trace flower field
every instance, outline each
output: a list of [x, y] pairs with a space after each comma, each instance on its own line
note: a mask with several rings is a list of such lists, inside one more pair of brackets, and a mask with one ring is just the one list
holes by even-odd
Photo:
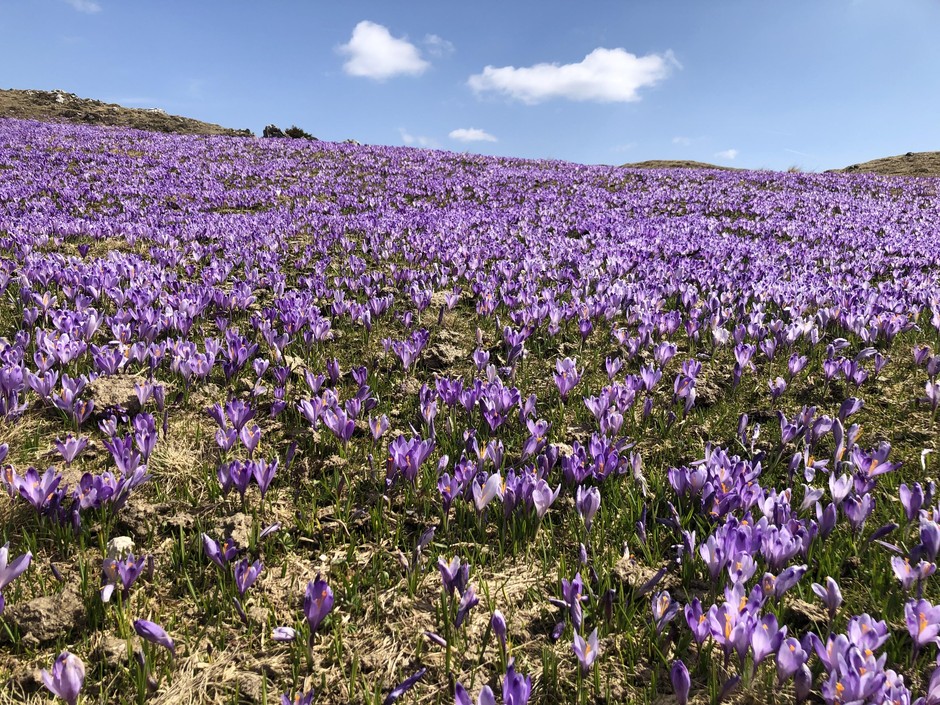
[[940, 703], [939, 495], [935, 483], [940, 432], [940, 205], [937, 180], [854, 175], [695, 170], [640, 170], [294, 140], [194, 137], [0, 119], [0, 655], [0, 702], [165, 703], [802, 703]]

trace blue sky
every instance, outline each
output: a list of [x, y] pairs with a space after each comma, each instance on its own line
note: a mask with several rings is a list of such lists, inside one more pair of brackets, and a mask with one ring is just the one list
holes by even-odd
[[305, 2], [215, 0], [0, 0], [0, 87], [56, 89], [131, 106], [150, 107], [260, 133], [265, 124], [298, 125], [321, 139], [432, 147], [480, 153], [613, 164], [650, 159], [691, 159], [751, 168], [822, 170], [902, 152], [940, 150], [940, 2], [933, 0], [650, 0], [448, 2], [444, 0]]

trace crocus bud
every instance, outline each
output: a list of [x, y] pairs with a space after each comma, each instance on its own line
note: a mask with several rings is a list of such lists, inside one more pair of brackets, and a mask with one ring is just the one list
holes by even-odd
[[287, 626], [280, 626], [273, 629], [271, 637], [273, 641], [284, 642], [293, 642], [296, 638], [296, 630]]
[[161, 626], [147, 620], [135, 620], [133, 624], [134, 629], [139, 636], [149, 642], [162, 646], [175, 655], [175, 645], [173, 640]]
[[797, 704], [805, 702], [808, 698], [812, 689], [813, 679], [812, 673], [807, 665], [804, 662], [794, 675], [794, 686]]
[[687, 705], [691, 684], [690, 675], [686, 666], [682, 660], [676, 660], [672, 666], [670, 676], [672, 684], [676, 697], [678, 705]]
[[505, 652], [506, 646], [507, 625], [503, 615], [499, 610], [495, 610], [491, 618], [491, 626], [500, 642], [502, 648]]

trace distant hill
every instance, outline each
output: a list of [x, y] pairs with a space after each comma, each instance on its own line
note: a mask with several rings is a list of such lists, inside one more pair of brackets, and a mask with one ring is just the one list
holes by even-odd
[[653, 169], [671, 169], [675, 168], [698, 169], [736, 170], [736, 168], [689, 160], [648, 160], [634, 163], [627, 163], [620, 166], [624, 168]]
[[872, 173], [896, 176], [921, 176], [936, 177], [940, 176], [940, 152], [909, 152], [903, 155], [882, 158], [873, 160], [839, 169], [830, 170], [830, 173]]
[[252, 131], [232, 129], [188, 118], [171, 115], [157, 108], [129, 108], [96, 100], [81, 98], [73, 94], [58, 90], [53, 91], [0, 89], [0, 118], [32, 119], [37, 121], [78, 123], [82, 124], [126, 127], [159, 132], [198, 135], [252, 136]]

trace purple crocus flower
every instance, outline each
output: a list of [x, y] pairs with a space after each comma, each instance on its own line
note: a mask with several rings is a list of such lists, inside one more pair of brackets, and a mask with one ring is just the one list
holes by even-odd
[[807, 564], [798, 566], [790, 566], [780, 573], [773, 581], [773, 594], [775, 598], [779, 600], [785, 592], [797, 584], [806, 572], [808, 568]]
[[269, 536], [277, 532], [281, 529], [281, 522], [275, 522], [264, 528], [260, 532], [258, 537], [259, 541], [264, 539]]
[[813, 676], [808, 666], [804, 662], [793, 676], [796, 703], [799, 705], [808, 699], [812, 689], [813, 681]]
[[[458, 681], [455, 686], [455, 705], [474, 705], [469, 694], [461, 683]], [[496, 705], [495, 695], [489, 686], [484, 686], [479, 693], [476, 703], [478, 705]]]
[[470, 610], [479, 603], [479, 597], [476, 595], [474, 586], [470, 585], [466, 589], [461, 597], [455, 619], [455, 627], [460, 628]]
[[504, 653], [506, 648], [507, 624], [504, 616], [499, 610], [495, 610], [492, 615], [491, 620], [491, 627], [500, 642], [501, 647]]
[[134, 621], [133, 626], [136, 633], [142, 638], [152, 643], [162, 646], [168, 650], [175, 656], [175, 645], [173, 640], [161, 626], [147, 620], [138, 619]]
[[296, 638], [296, 630], [291, 627], [285, 626], [278, 626], [272, 630], [271, 639], [278, 642], [293, 642]]
[[558, 496], [561, 488], [560, 483], [553, 491], [544, 479], [540, 479], [532, 490], [532, 501], [539, 519], [541, 519]]
[[869, 494], [865, 494], [860, 497], [850, 496], [845, 501], [843, 507], [846, 516], [854, 531], [859, 532], [863, 528], [866, 521], [873, 511], [875, 504], [874, 498]]
[[83, 437], [75, 437], [69, 434], [64, 441], [59, 439], [54, 442], [55, 447], [67, 465], [70, 465], [79, 454], [87, 447], [88, 439]]
[[29, 567], [32, 556], [31, 551], [21, 555], [8, 564], [9, 550], [9, 545], [7, 542], [0, 550], [0, 614], [2, 614], [5, 605], [2, 590], [21, 574]]
[[529, 676], [522, 676], [515, 671], [514, 664], [514, 660], [510, 660], [503, 680], [502, 689], [502, 697], [504, 705], [527, 705], [531, 692], [531, 680]]
[[892, 556], [891, 563], [894, 573], [901, 583], [902, 588], [907, 591], [911, 589], [925, 578], [933, 574], [936, 570], [936, 564], [922, 560], [912, 567], [909, 558], [902, 558], [899, 556]]
[[332, 609], [334, 602], [333, 592], [325, 580], [318, 574], [315, 580], [308, 583], [305, 593], [303, 604], [304, 611], [310, 630], [310, 636], [311, 640], [322, 622]]
[[704, 642], [711, 634], [709, 623], [699, 598], [695, 597], [684, 609], [686, 621], [690, 629], [697, 644], [701, 646]]
[[670, 677], [673, 689], [676, 696], [677, 705], [687, 705], [691, 686], [691, 681], [688, 669], [682, 660], [678, 660], [673, 663], [670, 673]]
[[460, 558], [455, 556], [449, 563], [442, 556], [438, 560], [438, 567], [441, 574], [443, 586], [452, 597], [455, 592], [462, 594], [467, 584], [469, 577], [469, 564], [461, 562]]
[[246, 425], [239, 430], [239, 437], [247, 450], [250, 458], [258, 446], [261, 439], [261, 430], [257, 424], [251, 424], [250, 426]]
[[204, 553], [210, 560], [220, 567], [224, 567], [238, 555], [239, 549], [236, 542], [231, 538], [224, 539], [221, 546], [206, 534], [202, 534]]
[[83, 662], [77, 657], [65, 650], [56, 659], [53, 665], [51, 673], [43, 669], [41, 673], [42, 680], [46, 688], [56, 696], [64, 700], [70, 705], [76, 704], [83, 685], [85, 674], [85, 668]]
[[828, 610], [830, 621], [834, 619], [843, 599], [838, 583], [831, 577], [827, 577], [825, 581], [825, 586], [818, 583], [813, 583], [811, 587], [814, 593], [821, 598]]
[[767, 613], [758, 623], [751, 634], [751, 643], [755, 668], [760, 663], [768, 656], [777, 653], [786, 635], [787, 627], [780, 628], [775, 616]]
[[590, 668], [599, 654], [598, 648], [597, 629], [595, 628], [586, 641], [580, 634], [575, 632], [572, 648], [578, 659], [583, 671], [587, 672]]
[[264, 460], [254, 460], [249, 463], [253, 477], [259, 488], [262, 500], [266, 494], [269, 487], [278, 469], [279, 461], [276, 457], [270, 464]]
[[863, 651], [874, 651], [880, 648], [889, 638], [888, 624], [882, 620], [874, 620], [867, 614], [853, 616], [848, 622], [846, 631], [849, 641]]
[[584, 584], [579, 572], [575, 576], [571, 581], [564, 579], [561, 580], [561, 587], [563, 599], [563, 605], [568, 607], [569, 613], [576, 632], [580, 632], [582, 625], [582, 611], [581, 602], [587, 599], [584, 594]]
[[819, 536], [826, 539], [833, 531], [837, 522], [838, 516], [838, 511], [836, 503], [831, 502], [824, 509], [821, 503], [816, 503], [816, 510], [817, 524], [819, 528]]
[[391, 705], [398, 700], [398, 698], [410, 689], [425, 675], [427, 668], [421, 667], [416, 673], [409, 677], [393, 689], [386, 697], [383, 702], [383, 705]]
[[239, 593], [242, 597], [258, 578], [263, 569], [263, 565], [261, 561], [257, 560], [253, 563], [249, 563], [248, 558], [244, 559], [235, 566], [234, 572], [236, 587]]
[[482, 512], [489, 503], [497, 496], [502, 497], [503, 480], [499, 472], [497, 471], [487, 477], [486, 481], [482, 485], [478, 482], [473, 482], [472, 487], [472, 493], [477, 511]]
[[312, 705], [313, 699], [315, 695], [315, 690], [311, 690], [305, 694], [301, 691], [296, 692], [293, 699], [286, 693], [281, 695], [279, 699], [280, 705]]
[[931, 561], [935, 561], [940, 553], [940, 525], [936, 522], [922, 517], [919, 532], [920, 543], [918, 547], [919, 553]]
[[907, 521], [912, 522], [917, 518], [920, 511], [925, 502], [929, 502], [925, 495], [923, 486], [919, 483], [915, 483], [910, 488], [906, 483], [901, 483], [899, 490], [899, 496]]
[[30, 467], [22, 478], [16, 478], [16, 485], [21, 496], [25, 499], [38, 511], [42, 511], [47, 507], [62, 479], [60, 475], [50, 466], [41, 477], [35, 468]]
[[586, 530], [590, 531], [591, 526], [594, 516], [600, 507], [601, 498], [598, 487], [591, 487], [586, 489], [582, 486], [578, 486], [576, 493], [576, 508], [584, 523]]
[[343, 408], [336, 406], [333, 408], [328, 408], [323, 411], [322, 418], [324, 423], [344, 445], [350, 440], [355, 430], [355, 420], [349, 417]]
[[117, 585], [121, 586], [123, 599], [127, 600], [130, 588], [143, 571], [147, 564], [148, 557], [143, 555], [136, 559], [132, 553], [122, 560], [106, 558], [103, 563], [103, 570], [106, 582], [101, 591], [101, 602], [108, 602]]
[[935, 414], [940, 404], [940, 381], [928, 381], [925, 385], [926, 400]]
[[389, 427], [390, 423], [388, 417], [384, 414], [377, 418], [370, 417], [368, 421], [370, 431], [374, 440], [377, 440], [382, 437]]
[[680, 607], [679, 603], [673, 600], [668, 591], [663, 591], [652, 597], [652, 613], [657, 632], [657, 634], [661, 634], [665, 627], [677, 614]]
[[940, 643], [940, 605], [934, 606], [925, 599], [905, 603], [905, 619], [908, 630], [914, 642], [915, 652], [928, 643]]
[[565, 358], [562, 360], [556, 360], [556, 371], [554, 375], [554, 381], [559, 391], [563, 401], [567, 401], [568, 396], [573, 388], [578, 384], [581, 378], [581, 373], [577, 369], [575, 361], [570, 358]]

